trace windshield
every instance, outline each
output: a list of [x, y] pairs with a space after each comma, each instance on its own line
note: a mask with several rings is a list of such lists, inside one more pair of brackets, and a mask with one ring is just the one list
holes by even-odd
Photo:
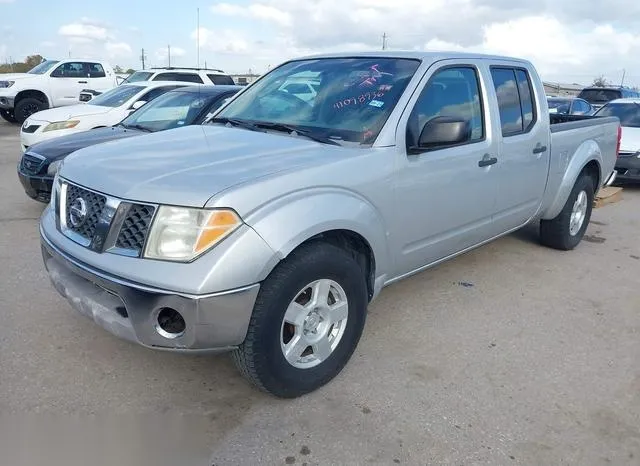
[[585, 100], [590, 103], [605, 103], [622, 97], [622, 92], [618, 90], [606, 89], [584, 89], [577, 97]]
[[640, 127], [640, 104], [634, 103], [623, 103], [618, 104], [608, 104], [603, 107], [597, 112], [596, 111], [595, 116], [602, 117], [614, 116], [619, 118], [622, 126], [629, 127]]
[[212, 102], [220, 97], [219, 95], [202, 95], [196, 92], [175, 91], [171, 91], [155, 99], [126, 118], [120, 124], [126, 127], [136, 127], [153, 132], [160, 131], [193, 124], [197, 117], [210, 107]]
[[129, 100], [135, 95], [145, 88], [144, 87], [128, 85], [120, 85], [101, 94], [89, 101], [86, 105], [93, 105], [109, 107], [119, 107]]
[[46, 60], [33, 68], [26, 73], [33, 74], [43, 74], [46, 72], [59, 62], [60, 61], [54, 60]]
[[144, 81], [150, 80], [149, 79], [153, 73], [144, 71], [137, 71], [127, 77], [121, 84], [130, 83]]
[[305, 133], [334, 140], [370, 144], [374, 141], [416, 70], [421, 63], [417, 60], [392, 58], [331, 58], [327, 59], [299, 60], [287, 63], [275, 69], [254, 84], [230, 103], [215, 116], [214, 120], [231, 119], [242, 122], [279, 124], [292, 128], [298, 128]]

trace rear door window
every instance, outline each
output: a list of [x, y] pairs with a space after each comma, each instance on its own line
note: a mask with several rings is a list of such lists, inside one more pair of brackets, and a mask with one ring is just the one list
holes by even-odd
[[235, 83], [231, 77], [226, 75], [213, 74], [209, 74], [207, 75], [213, 84], [218, 85], [235, 85]]
[[501, 121], [502, 133], [503, 137], [512, 136], [528, 132], [535, 125], [536, 117], [531, 82], [527, 72], [523, 69], [498, 67], [492, 67], [491, 72], [498, 103]]
[[155, 78], [154, 76], [153, 81], [179, 81], [196, 83], [203, 84], [203, 82], [199, 75], [194, 73], [186, 73], [169, 72], [165, 73], [159, 73]]

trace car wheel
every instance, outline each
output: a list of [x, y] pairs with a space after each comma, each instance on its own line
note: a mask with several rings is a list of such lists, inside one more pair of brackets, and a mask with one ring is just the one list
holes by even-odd
[[256, 301], [245, 341], [233, 354], [233, 358], [242, 375], [260, 389], [278, 397], [293, 398], [313, 391], [327, 383], [337, 375], [349, 360], [358, 343], [364, 327], [368, 302], [367, 288], [363, 270], [349, 253], [328, 243], [314, 242], [301, 247], [280, 263], [263, 283]]
[[48, 108], [48, 105], [37, 99], [28, 97], [20, 100], [18, 102], [15, 106], [14, 115], [18, 123], [22, 124], [27, 118], [33, 114]]
[[17, 121], [12, 111], [4, 109], [0, 109], [0, 117], [2, 118], [6, 121], [10, 123], [17, 123]]
[[542, 220], [540, 226], [540, 236], [542, 244], [555, 249], [562, 250], [572, 250], [581, 242], [589, 223], [592, 211], [594, 198], [594, 182], [591, 176], [583, 174], [577, 180], [561, 212], [554, 219], [548, 220]]

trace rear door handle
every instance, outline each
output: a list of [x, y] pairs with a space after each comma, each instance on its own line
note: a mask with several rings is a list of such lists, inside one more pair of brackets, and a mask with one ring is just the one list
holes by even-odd
[[78, 81], [78, 83], [85, 84], [87, 84], [87, 81]]
[[497, 163], [498, 159], [496, 157], [492, 157], [488, 154], [485, 154], [483, 158], [479, 161], [478, 162], [478, 166], [480, 167], [484, 167], [492, 165]]
[[539, 142], [533, 150], [533, 154], [539, 154], [543, 153], [547, 151], [547, 147], [542, 145]]

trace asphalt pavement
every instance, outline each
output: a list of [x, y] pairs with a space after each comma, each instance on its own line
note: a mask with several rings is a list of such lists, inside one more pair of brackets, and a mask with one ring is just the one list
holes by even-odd
[[371, 308], [364, 335], [350, 363], [336, 379], [321, 390], [295, 400], [279, 400], [253, 390], [236, 372], [228, 356], [187, 356], [151, 351], [117, 339], [74, 312], [49, 283], [41, 262], [37, 223], [44, 206], [26, 197], [17, 179], [18, 127], [0, 123], [0, 448], [4, 465], [216, 465], [358, 465], [362, 464], [531, 465], [640, 465], [640, 188], [625, 187], [622, 201], [595, 210], [586, 238], [576, 250], [564, 253], [539, 246], [535, 227], [523, 230], [385, 289]]

